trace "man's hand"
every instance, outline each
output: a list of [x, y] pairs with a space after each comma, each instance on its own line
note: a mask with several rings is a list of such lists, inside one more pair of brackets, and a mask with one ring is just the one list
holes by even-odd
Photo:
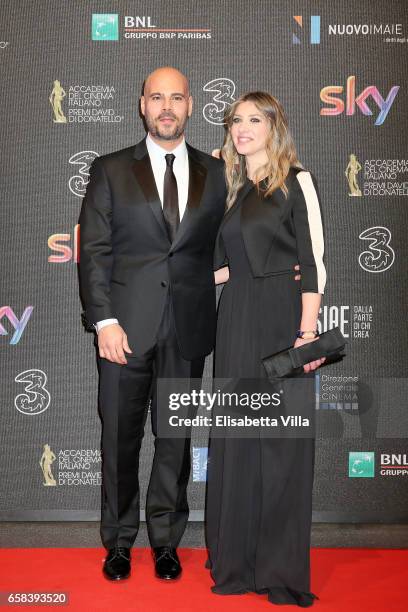
[[101, 329], [98, 334], [98, 344], [100, 357], [115, 363], [126, 364], [127, 360], [124, 351], [128, 353], [132, 353], [128, 343], [127, 337], [122, 327], [118, 324], [114, 323], [106, 326]]

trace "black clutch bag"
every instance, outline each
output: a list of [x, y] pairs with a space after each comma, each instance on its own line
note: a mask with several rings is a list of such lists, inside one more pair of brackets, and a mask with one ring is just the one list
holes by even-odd
[[347, 342], [338, 327], [332, 329], [319, 335], [318, 339], [296, 348], [291, 347], [263, 359], [262, 362], [269, 378], [286, 377], [296, 376], [302, 373], [304, 365], [312, 361], [325, 357], [326, 359], [321, 367], [330, 363], [341, 361], [345, 355], [345, 346]]

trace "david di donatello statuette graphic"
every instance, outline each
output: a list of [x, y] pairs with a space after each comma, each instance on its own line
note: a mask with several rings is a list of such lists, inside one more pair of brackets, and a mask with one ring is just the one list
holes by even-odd
[[62, 109], [62, 102], [66, 94], [59, 80], [55, 80], [54, 82], [52, 91], [49, 98], [50, 103], [53, 110], [54, 116], [54, 123], [66, 123], [67, 121]]
[[355, 154], [350, 154], [348, 164], [346, 168], [345, 173], [349, 186], [350, 191], [348, 196], [357, 196], [361, 197], [362, 193], [358, 185], [357, 180], [357, 176], [362, 168]]
[[52, 473], [51, 468], [52, 464], [56, 459], [55, 455], [48, 444], [45, 444], [41, 458], [39, 463], [43, 473], [44, 479], [43, 486], [56, 486], [56, 481]]

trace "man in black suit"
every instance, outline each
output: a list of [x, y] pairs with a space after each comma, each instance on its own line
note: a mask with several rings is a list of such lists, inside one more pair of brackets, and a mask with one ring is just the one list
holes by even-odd
[[159, 406], [156, 395], [156, 381], [161, 378], [201, 378], [205, 356], [212, 351], [215, 337], [216, 309], [213, 258], [215, 238], [225, 210], [226, 190], [222, 162], [185, 144], [184, 130], [193, 107], [187, 79], [178, 71], [169, 67], [156, 70], [147, 77], [140, 102], [148, 133], [146, 138], [134, 146], [97, 158], [92, 164], [89, 183], [80, 216], [80, 285], [85, 321], [97, 331], [100, 412], [102, 418], [103, 486], [101, 537], [108, 552], [104, 565], [104, 576], [115, 581], [130, 575], [130, 552], [139, 528], [139, 453], [150, 398], [152, 426], [155, 437], [155, 452], [146, 501], [146, 520], [155, 563], [156, 576], [172, 580], [180, 575], [181, 568], [176, 549], [186, 527], [188, 512], [186, 491], [190, 470], [190, 438], [165, 438], [157, 435], [158, 412], [167, 410], [167, 406]]

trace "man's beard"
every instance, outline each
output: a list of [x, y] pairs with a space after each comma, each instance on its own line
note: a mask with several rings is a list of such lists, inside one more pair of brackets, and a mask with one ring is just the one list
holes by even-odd
[[178, 119], [174, 115], [170, 113], [164, 114], [158, 117], [157, 120], [158, 121], [165, 116], [175, 119], [175, 123], [171, 130], [161, 130], [159, 125], [156, 125], [155, 121], [149, 116], [145, 116], [145, 119], [148, 130], [151, 135], [159, 140], [170, 141], [177, 140], [183, 135], [188, 118], [187, 115], [183, 122], [177, 123]]

